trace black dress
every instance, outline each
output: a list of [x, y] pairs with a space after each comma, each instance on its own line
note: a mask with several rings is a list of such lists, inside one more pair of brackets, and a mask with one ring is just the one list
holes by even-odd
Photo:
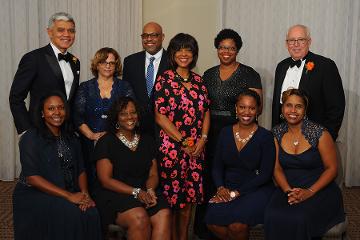
[[100, 219], [96, 208], [90, 208], [84, 212], [76, 205], [63, 198], [51, 195], [37, 189], [26, 184], [26, 177], [36, 175], [38, 175], [55, 185], [71, 192], [79, 192], [77, 177], [84, 171], [80, 146], [79, 142], [74, 138], [66, 139], [66, 145], [67, 151], [66, 163], [63, 162], [59, 156], [59, 139], [51, 138], [47, 138], [34, 129], [30, 129], [22, 137], [19, 143], [22, 170], [19, 181], [16, 186], [13, 195], [14, 236], [16, 240], [34, 239], [39, 240], [66, 240], [91, 239], [96, 240], [101, 239]]
[[265, 208], [270, 199], [274, 189], [272, 180], [272, 176], [275, 160], [275, 147], [273, 137], [270, 131], [259, 126], [253, 136], [243, 148], [238, 152], [235, 141], [232, 126], [227, 126], [221, 131], [213, 165], [213, 177], [216, 187], [223, 186], [232, 190], [239, 190], [240, 196], [233, 201], [222, 203], [209, 203], [205, 220], [207, 224], [226, 225], [237, 222], [243, 223], [252, 226], [258, 224], [263, 223]]
[[[136, 188], [146, 189], [146, 183], [152, 163], [152, 160], [155, 159], [155, 147], [153, 139], [149, 136], [145, 135], [141, 135], [136, 151], [132, 151], [121, 142], [115, 134], [107, 133], [98, 142], [95, 148], [94, 159], [98, 160], [106, 158], [110, 160], [113, 168], [113, 178]], [[132, 195], [117, 193], [102, 187], [99, 182], [96, 182], [93, 194], [93, 196], [100, 214], [103, 231], [106, 231], [108, 225], [115, 222], [117, 212], [122, 212], [137, 207], [143, 207], [144, 205], [139, 200], [134, 198]], [[167, 205], [160, 192], [157, 192], [158, 202], [154, 207], [147, 209], [148, 214], [151, 216], [155, 214], [162, 209], [167, 208]]]
[[[320, 237], [332, 227], [340, 222], [344, 221], [344, 212], [342, 194], [335, 182], [332, 182], [319, 191], [312, 197], [298, 204], [289, 205], [287, 196], [281, 189], [277, 189], [274, 193], [265, 213], [265, 229], [266, 239], [270, 240], [274, 239], [279, 240], [283, 239], [306, 240], [315, 237]], [[279, 161], [282, 167], [287, 180], [291, 187], [309, 188], [316, 182], [325, 169], [318, 148], [318, 142], [324, 130], [323, 127], [308, 120], [304, 120], [302, 127], [302, 133], [311, 146], [309, 149], [299, 154], [290, 154], [286, 152], [279, 145]], [[284, 134], [289, 130], [286, 122], [274, 127], [273, 132], [278, 142], [280, 143]]]

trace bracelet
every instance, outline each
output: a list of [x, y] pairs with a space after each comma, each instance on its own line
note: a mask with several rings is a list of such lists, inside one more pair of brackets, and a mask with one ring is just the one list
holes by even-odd
[[202, 134], [201, 139], [205, 142], [207, 142], [207, 138], [208, 138], [207, 134]]
[[309, 188], [306, 189], [313, 193], [315, 193], [315, 191], [313, 189]]
[[137, 199], [139, 194], [141, 190], [141, 188], [133, 188], [132, 192], [132, 196], [133, 195], [135, 199]]

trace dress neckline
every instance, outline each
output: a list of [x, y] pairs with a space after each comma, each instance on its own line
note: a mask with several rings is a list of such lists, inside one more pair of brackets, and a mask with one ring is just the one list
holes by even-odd
[[234, 75], [239, 71], [241, 63], [240, 62], [233, 72], [228, 78], [223, 80], [222, 78], [221, 80], [220, 71], [220, 64], [217, 69], [217, 74], [218, 80], [222, 83], [230, 81], [232, 78], [233, 80]]

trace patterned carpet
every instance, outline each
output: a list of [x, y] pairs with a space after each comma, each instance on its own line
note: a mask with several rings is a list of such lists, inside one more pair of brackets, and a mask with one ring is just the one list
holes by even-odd
[[[12, 215], [12, 200], [11, 198], [15, 182], [6, 182], [0, 181], [0, 240], [13, 240]], [[347, 228], [348, 239], [355, 240], [360, 240], [360, 187], [355, 187], [351, 188], [344, 188], [343, 194], [345, 207], [348, 217], [349, 221], [348, 230]], [[260, 231], [252, 231], [250, 239], [253, 240], [258, 240], [263, 239], [263, 233]]]

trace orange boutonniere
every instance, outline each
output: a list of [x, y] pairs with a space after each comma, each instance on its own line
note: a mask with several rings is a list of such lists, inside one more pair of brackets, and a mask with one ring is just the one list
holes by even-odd
[[308, 71], [312, 71], [315, 65], [314, 62], [310, 61], [306, 63], [306, 74]]
[[190, 147], [194, 146], [195, 142], [195, 139], [191, 138], [193, 137], [189, 137], [187, 138], [181, 142], [182, 146], [185, 147]]

